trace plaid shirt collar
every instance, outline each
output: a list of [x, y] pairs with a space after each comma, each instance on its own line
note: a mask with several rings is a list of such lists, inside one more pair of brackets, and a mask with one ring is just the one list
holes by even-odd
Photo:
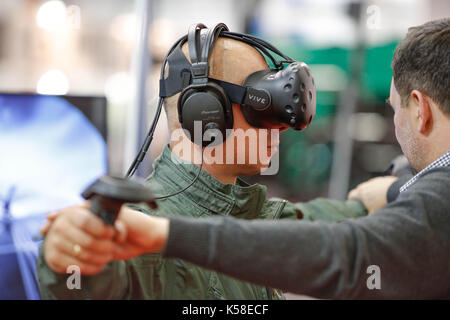
[[401, 187], [399, 191], [402, 192], [406, 191], [413, 183], [425, 173], [434, 168], [450, 166], [450, 151], [449, 151], [434, 161], [425, 168], [418, 173]]

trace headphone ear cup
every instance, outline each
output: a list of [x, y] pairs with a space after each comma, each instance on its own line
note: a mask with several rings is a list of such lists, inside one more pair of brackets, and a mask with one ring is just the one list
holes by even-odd
[[183, 116], [182, 116], [185, 103], [186, 99], [193, 93], [195, 93], [195, 90], [190, 88], [191, 87], [188, 87], [180, 93], [177, 104], [178, 114], [179, 121], [182, 125], [183, 123]]
[[[212, 145], [216, 145], [225, 140], [227, 136], [227, 129], [233, 128], [233, 120], [231, 104], [228, 97], [220, 86], [210, 82], [200, 86], [194, 85], [186, 88], [180, 95], [178, 102], [178, 107], [179, 119], [183, 128], [189, 132], [191, 141], [197, 144], [202, 144], [202, 146]], [[219, 130], [222, 136], [219, 140], [212, 143], [209, 140], [203, 141], [204, 134], [209, 129], [214, 129]], [[201, 131], [195, 130], [197, 125], [201, 125]], [[201, 133], [201, 137], [197, 136]]]

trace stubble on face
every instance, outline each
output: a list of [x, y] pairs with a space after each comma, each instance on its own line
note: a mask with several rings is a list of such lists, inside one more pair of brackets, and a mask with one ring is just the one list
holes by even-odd
[[407, 158], [414, 169], [418, 171], [422, 170], [424, 167], [424, 158], [423, 149], [418, 141], [417, 133], [411, 121], [411, 117], [410, 113], [412, 112], [410, 105], [404, 106], [402, 104], [401, 98], [395, 87], [393, 79], [391, 83], [390, 95], [388, 102], [394, 111], [394, 121], [396, 138], [400, 145], [403, 153]]

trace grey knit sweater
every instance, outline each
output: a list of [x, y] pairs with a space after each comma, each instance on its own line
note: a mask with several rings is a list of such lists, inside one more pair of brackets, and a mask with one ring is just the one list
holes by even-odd
[[231, 218], [207, 218], [203, 219], [171, 218], [169, 236], [164, 255], [168, 257], [177, 257], [246, 281], [320, 298], [367, 299], [385, 298], [390, 299], [450, 298], [450, 167], [442, 167], [431, 170], [423, 175], [407, 191], [400, 194], [396, 200], [372, 215], [362, 218], [345, 220], [339, 223], [295, 221], [243, 221]]

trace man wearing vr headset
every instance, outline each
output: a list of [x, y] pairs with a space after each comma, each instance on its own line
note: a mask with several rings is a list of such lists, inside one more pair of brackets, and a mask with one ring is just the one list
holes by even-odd
[[[317, 200], [310, 203], [292, 203], [279, 199], [267, 200], [265, 186], [247, 184], [237, 176], [255, 174], [269, 167], [278, 144], [278, 132], [288, 128], [303, 129], [309, 125], [315, 113], [315, 92], [313, 79], [307, 66], [282, 55], [289, 65], [282, 70], [283, 63], [268, 56], [277, 69], [269, 69], [262, 52], [266, 54], [270, 50], [280, 54], [276, 49], [259, 39], [228, 32], [225, 25], [221, 24], [208, 30], [201, 24], [190, 29], [188, 36], [178, 41], [170, 51], [162, 68], [161, 93], [171, 132], [186, 130], [174, 138], [154, 164], [154, 172], [148, 180], [160, 208], [155, 211], [143, 205], [130, 205], [138, 220], [142, 215], [137, 212], [160, 216], [168, 214], [193, 217], [216, 216], [230, 216], [241, 219], [293, 219], [338, 221], [365, 215], [366, 211], [363, 205], [356, 201], [343, 202], [322, 200], [330, 211], [321, 210]], [[159, 254], [145, 254], [137, 246], [128, 248], [120, 261], [113, 261], [114, 231], [88, 212], [88, 205], [66, 209], [50, 217], [52, 221], [37, 264], [42, 297], [46, 299], [64, 298], [84, 299], [279, 299], [283, 297], [280, 291], [243, 282], [219, 273], [209, 271], [179, 259], [165, 259]], [[79, 265], [82, 273], [91, 276], [81, 278], [81, 290], [69, 290], [66, 285], [67, 279], [66, 269], [68, 265]], [[204, 147], [212, 141], [196, 141], [196, 120], [201, 137], [214, 136], [214, 146]], [[256, 135], [249, 135], [250, 143], [238, 143], [241, 136], [250, 130]], [[258, 146], [259, 152], [253, 162], [251, 154]], [[195, 158], [200, 149], [204, 150], [198, 163]], [[230, 154], [235, 161], [229, 163]], [[212, 157], [221, 161], [210, 161]], [[130, 174], [136, 169], [133, 165]], [[245, 161], [237, 162], [240, 157]], [[120, 224], [116, 227], [123, 231]]]
[[169, 219], [140, 215], [124, 206], [121, 211], [117, 225], [126, 230], [119, 239], [124, 241], [114, 249], [115, 258], [130, 258], [130, 251], [144, 253], [164, 251], [164, 256], [181, 258], [211, 269], [248, 281], [322, 298], [450, 298], [450, 268], [449, 210], [450, 204], [450, 105], [449, 88], [450, 62], [448, 53], [450, 48], [450, 19], [446, 18], [412, 28], [396, 50], [392, 64], [393, 76], [389, 101], [395, 112], [394, 121], [397, 139], [411, 164], [419, 173], [402, 186], [398, 198], [372, 215], [358, 219], [349, 219], [339, 223], [330, 223], [291, 221], [255, 221], [247, 222], [227, 217], [198, 219], [197, 220], [175, 217]]
[[[396, 135], [404, 153], [413, 167], [418, 173], [402, 186], [397, 199], [370, 216], [331, 224], [281, 221], [277, 223], [262, 221], [243, 222], [228, 218], [192, 220], [193, 219], [137, 217], [128, 209], [121, 210], [120, 221], [126, 225], [129, 232], [137, 232], [148, 248], [145, 252], [164, 252], [164, 256], [182, 258], [202, 266], [246, 280], [320, 298], [449, 299], [450, 295], [450, 110], [450, 17], [410, 28], [406, 37], [397, 47], [392, 63], [393, 74], [389, 102], [395, 112], [394, 120]], [[149, 230], [141, 233], [136, 227], [138, 221]], [[128, 241], [116, 250], [118, 257], [128, 245]], [[270, 238], [272, 245], [266, 246], [260, 242]]]

